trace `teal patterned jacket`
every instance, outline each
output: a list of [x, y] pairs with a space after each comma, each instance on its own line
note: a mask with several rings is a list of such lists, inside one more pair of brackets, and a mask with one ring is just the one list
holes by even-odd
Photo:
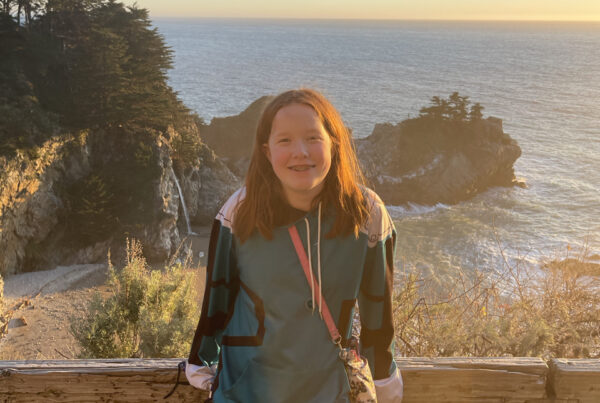
[[[242, 245], [232, 231], [236, 205], [244, 196], [245, 189], [241, 188], [222, 207], [213, 224], [208, 255], [206, 285], [200, 320], [193, 341], [186, 374], [193, 385], [194, 371], [213, 374], [208, 367], [217, 368], [208, 383], [212, 384], [214, 402], [349, 402], [349, 387], [343, 363], [338, 356], [339, 348], [333, 344], [325, 324], [316, 309], [313, 313], [310, 289], [287, 230], [290, 225], [295, 225], [307, 250], [307, 219], [309, 224], [312, 267], [317, 277], [317, 210], [308, 213], [296, 210], [295, 218], [286, 225], [274, 228], [273, 239], [268, 240], [256, 232]], [[323, 295], [345, 343], [350, 335], [356, 304], [360, 312], [360, 351], [368, 360], [376, 384], [379, 401], [399, 402], [402, 394], [402, 381], [393, 358], [393, 337], [392, 302], [394, 271], [395, 228], [384, 205], [373, 191], [365, 189], [371, 217], [356, 237], [352, 235], [328, 239], [323, 235], [329, 232], [335, 217], [324, 210], [321, 220], [320, 252]]]

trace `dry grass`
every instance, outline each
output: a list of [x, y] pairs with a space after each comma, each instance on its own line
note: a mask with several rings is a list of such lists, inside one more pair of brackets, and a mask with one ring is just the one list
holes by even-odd
[[396, 348], [401, 355], [408, 356], [539, 356], [544, 358], [561, 357], [600, 358], [600, 265], [589, 260], [589, 252], [585, 249], [576, 254], [569, 250], [564, 258], [545, 261], [538, 265], [517, 264], [511, 266], [506, 260], [503, 274], [479, 271], [467, 274], [459, 271], [455, 275], [442, 280], [434, 277], [422, 278], [414, 274], [406, 274], [402, 286], [395, 295], [394, 314], [396, 333]]

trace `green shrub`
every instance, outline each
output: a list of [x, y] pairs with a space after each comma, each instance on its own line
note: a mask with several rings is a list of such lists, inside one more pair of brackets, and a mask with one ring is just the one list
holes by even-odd
[[71, 331], [82, 347], [80, 356], [84, 358], [173, 357], [181, 357], [187, 355], [191, 347], [191, 342], [200, 312], [200, 306], [195, 287], [198, 274], [189, 268], [189, 264], [172, 264], [163, 271], [157, 270], [150, 270], [142, 254], [142, 247], [138, 241], [127, 242], [127, 265], [119, 271], [112, 266], [109, 259], [109, 286], [112, 294], [105, 300], [97, 293], [90, 304], [83, 319], [72, 320]]

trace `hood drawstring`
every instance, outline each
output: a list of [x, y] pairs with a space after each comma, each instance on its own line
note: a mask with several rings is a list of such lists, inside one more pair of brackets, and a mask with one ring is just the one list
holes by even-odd
[[321, 268], [320, 247], [321, 225], [321, 202], [319, 202], [318, 209], [318, 219], [317, 224], [318, 222], [317, 243], [317, 253], [318, 273], [319, 295], [319, 313], [322, 319], [322, 287]]
[[[318, 206], [317, 235], [317, 259], [318, 281], [318, 299], [319, 313], [322, 319], [322, 281], [321, 270], [320, 247], [321, 225], [321, 203], [320, 201]], [[307, 236], [307, 250], [310, 273], [310, 279], [311, 283], [314, 283], [314, 278], [312, 268], [311, 250], [310, 235], [310, 227], [308, 219], [304, 218], [306, 226]], [[314, 287], [311, 287], [312, 311], [314, 315], [315, 306], [315, 302]]]

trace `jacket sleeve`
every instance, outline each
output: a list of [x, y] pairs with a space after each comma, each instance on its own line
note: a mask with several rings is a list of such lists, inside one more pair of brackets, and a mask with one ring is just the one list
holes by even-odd
[[375, 383], [378, 401], [383, 402], [401, 402], [403, 388], [401, 375], [396, 366], [393, 355], [393, 344], [394, 334], [392, 306], [396, 233], [393, 223], [383, 203], [378, 196], [372, 193], [370, 217], [367, 227], [369, 241], [358, 300], [361, 322], [360, 342], [361, 352], [368, 360]]
[[232, 315], [240, 284], [235, 255], [233, 237], [231, 229], [231, 221], [223, 208], [213, 223], [210, 237], [206, 275], [205, 288], [200, 319], [196, 330], [186, 368], [186, 375], [191, 385], [206, 390], [212, 382], [219, 359], [222, 335]]

